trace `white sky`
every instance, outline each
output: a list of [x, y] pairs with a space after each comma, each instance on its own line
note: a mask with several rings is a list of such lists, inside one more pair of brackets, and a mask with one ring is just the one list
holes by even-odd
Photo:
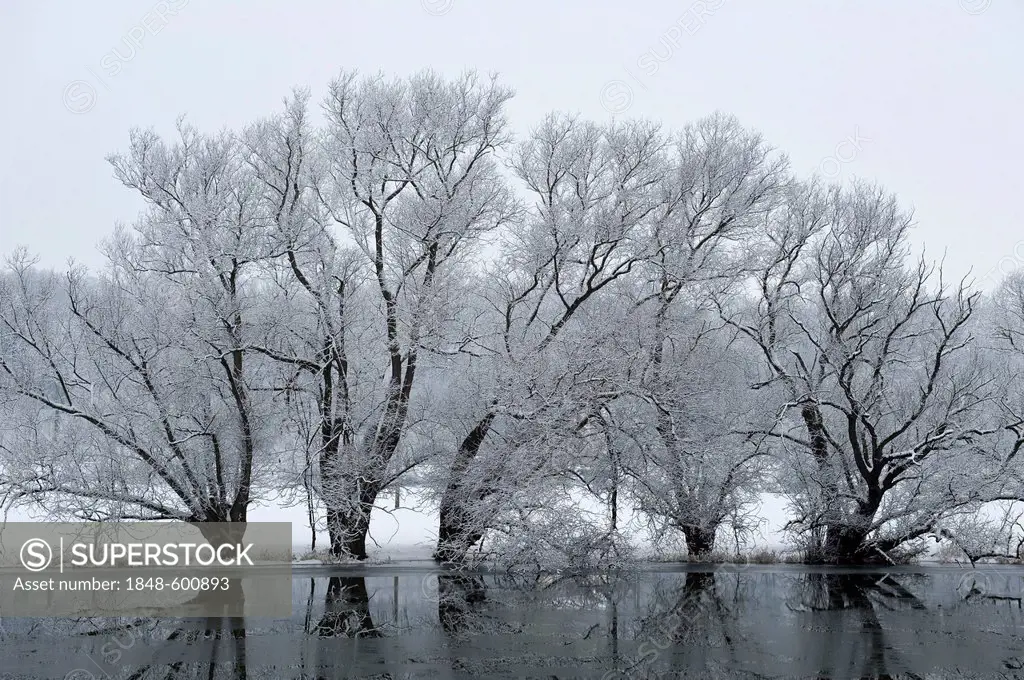
[[[309, 85], [317, 99], [341, 67], [405, 76], [427, 66], [453, 76], [467, 68], [496, 72], [518, 92], [508, 112], [517, 131], [527, 130], [551, 110], [571, 110], [602, 121], [616, 115], [655, 118], [675, 128], [717, 109], [732, 113], [790, 154], [797, 171], [877, 179], [917, 210], [917, 239], [937, 258], [945, 251], [949, 273], [960, 276], [971, 266], [983, 288], [994, 267], [1024, 262], [1023, 230], [1024, 152], [1024, 0], [708, 0], [701, 2], [578, 0], [389, 0], [385, 2], [290, 0], [103, 0], [0, 0], [0, 60], [5, 104], [0, 110], [0, 253], [25, 244], [48, 265], [61, 265], [69, 256], [94, 267], [103, 261], [95, 246], [118, 221], [130, 221], [141, 207], [132, 194], [114, 181], [104, 155], [125, 148], [133, 125], [170, 131], [179, 113], [204, 129], [235, 128], [277, 110], [292, 86]], [[841, 142], [858, 136], [860, 149]]]

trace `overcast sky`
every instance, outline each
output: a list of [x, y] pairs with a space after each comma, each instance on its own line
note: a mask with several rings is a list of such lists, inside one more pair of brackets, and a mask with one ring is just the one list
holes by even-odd
[[113, 180], [105, 155], [126, 148], [129, 128], [142, 125], [167, 133], [181, 113], [203, 129], [235, 128], [275, 111], [294, 85], [309, 86], [318, 99], [341, 67], [406, 76], [427, 66], [453, 76], [468, 68], [496, 72], [518, 92], [508, 112], [517, 131], [526, 131], [551, 109], [575, 111], [599, 120], [628, 116], [655, 118], [674, 128], [716, 110], [732, 113], [790, 155], [797, 171], [842, 179], [855, 176], [878, 180], [916, 209], [918, 239], [958, 277], [972, 267], [981, 286], [991, 285], [993, 268], [1024, 262], [1024, 165], [1024, 75], [1024, 0], [708, 0], [701, 2], [578, 0], [390, 0], [383, 2], [272, 0], [106, 0], [102, 2], [2, 0], [0, 18], [4, 106], [0, 108], [0, 253], [24, 244], [54, 267], [70, 257], [94, 267], [103, 261], [95, 246], [118, 221], [131, 221], [141, 206], [131, 193]]

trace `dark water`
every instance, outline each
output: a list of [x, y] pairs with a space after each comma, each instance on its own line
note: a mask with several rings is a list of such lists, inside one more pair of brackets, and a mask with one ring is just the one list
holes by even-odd
[[966, 570], [953, 568], [872, 570], [726, 566], [700, 570], [672, 567], [570, 578], [513, 578], [506, 575], [440, 573], [428, 568], [296, 569], [293, 574], [294, 614], [288, 620], [0, 619], [0, 678], [347, 678], [803, 678], [1024, 678], [1024, 570], [1006, 567]]

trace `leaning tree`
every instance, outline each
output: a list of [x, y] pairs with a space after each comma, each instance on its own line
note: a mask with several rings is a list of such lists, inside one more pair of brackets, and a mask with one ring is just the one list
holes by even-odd
[[[672, 341], [664, 320], [703, 286], [735, 278], [744, 254], [739, 244], [774, 198], [783, 182], [786, 160], [731, 117], [715, 113], [669, 138], [656, 124], [633, 122], [600, 126], [571, 117], [550, 116], [521, 146], [512, 168], [535, 200], [530, 216], [506, 240], [500, 271], [488, 295], [497, 326], [486, 354], [496, 366], [489, 373], [507, 378], [494, 384], [456, 454], [442, 503], [437, 559], [458, 562], [481, 537], [499, 509], [490, 499], [497, 489], [510, 489], [517, 483], [537, 492], [526, 480], [553, 464], [552, 475], [568, 472], [593, 490], [596, 486], [580, 475], [584, 461], [558, 456], [537, 460], [544, 447], [527, 447], [533, 458], [525, 465], [501, 448], [500, 426], [529, 418], [585, 438], [600, 432], [611, 402], [627, 394], [651, 390], [625, 379], [621, 340], [640, 324], [650, 335], [641, 349], [657, 373], [664, 347]], [[480, 455], [490, 434], [492, 450]], [[588, 446], [578, 450], [589, 462]], [[562, 412], [561, 421], [548, 418]]]
[[[440, 504], [439, 536], [435, 559], [460, 563], [508, 505], [496, 499], [511, 499], [519, 489], [530, 489], [533, 476], [545, 474], [556, 448], [549, 443], [583, 428], [597, 403], [612, 396], [597, 366], [604, 360], [589, 344], [595, 337], [594, 328], [578, 323], [588, 305], [610, 293], [650, 252], [651, 223], [658, 218], [661, 178], [665, 170], [665, 139], [656, 125], [635, 122], [600, 126], [572, 116], [551, 115], [518, 147], [511, 168], [535, 201], [528, 216], [507, 230], [499, 261], [483, 294], [491, 311], [490, 332], [478, 341], [478, 369], [485, 377], [473, 417], [455, 453]], [[515, 451], [531, 454], [528, 462], [518, 460]], [[521, 446], [532, 438], [548, 444]], [[528, 433], [531, 422], [539, 427]], [[494, 447], [485, 446], [490, 436]]]

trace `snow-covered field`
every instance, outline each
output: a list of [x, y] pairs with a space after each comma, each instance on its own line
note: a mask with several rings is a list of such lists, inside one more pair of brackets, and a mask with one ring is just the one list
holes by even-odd
[[[438, 517], [436, 507], [422, 500], [422, 496], [414, 491], [403, 490], [401, 508], [394, 509], [391, 496], [385, 496], [372, 515], [368, 552], [372, 561], [420, 560], [429, 559], [437, 541]], [[784, 550], [788, 548], [782, 528], [788, 519], [785, 499], [778, 495], [764, 494], [758, 513], [762, 520], [761, 526], [756, 536], [743, 547], [743, 551], [766, 550]], [[311, 535], [304, 507], [263, 506], [252, 508], [249, 513], [249, 521], [266, 521], [291, 522], [296, 555], [301, 556], [309, 551], [311, 544]], [[652, 556], [683, 553], [682, 543], [669, 545], [656, 541], [645, 528], [635, 521], [630, 523], [624, 532], [634, 537], [633, 543], [639, 555]], [[720, 531], [719, 548], [728, 553], [736, 548], [726, 528]], [[322, 550], [328, 543], [326, 531], [317, 531], [317, 550]], [[579, 498], [581, 506], [594, 513], [601, 513], [601, 507]], [[620, 516], [628, 518], [633, 514], [629, 507], [620, 507]]]
[[[421, 499], [423, 495], [411, 490], [403, 489], [401, 501], [402, 508], [394, 509], [392, 495], [383, 496], [372, 516], [368, 546], [370, 562], [429, 560], [437, 540], [438, 516], [436, 506]], [[296, 558], [307, 557], [313, 544], [305, 506], [301, 505], [264, 504], [251, 507], [247, 519], [252, 522], [288, 522], [292, 524], [292, 538]], [[744, 550], [784, 550], [787, 546], [782, 528], [788, 518], [785, 511], [785, 500], [779, 496], [767, 494], [762, 497], [759, 513], [762, 519], [762, 525], [753, 541], [744, 546]], [[635, 537], [633, 541], [639, 555], [679, 554], [682, 550], [682, 543], [670, 545], [658, 544], [644, 528], [634, 521], [623, 531]], [[11, 522], [44, 521], [48, 518], [33, 512], [17, 508], [7, 513], [5, 520]], [[720, 533], [719, 548], [727, 552], [736, 549], [731, 537], [724, 528]], [[328, 546], [328, 534], [322, 528], [317, 532], [316, 545], [318, 553]], [[590, 504], [581, 501], [582, 506], [595, 513], [602, 512], [596, 503]], [[628, 507], [620, 507], [620, 516], [628, 518], [632, 513]]]
[[[372, 516], [368, 545], [369, 563], [385, 563], [430, 560], [437, 539], [438, 517], [436, 506], [415, 490], [403, 489], [400, 508], [394, 509], [392, 494], [382, 496]], [[754, 535], [741, 542], [739, 553], [748, 554], [764, 551], [783, 553], [794, 549], [783, 529], [790, 517], [787, 511], [785, 498], [775, 494], [762, 494], [756, 514], [760, 519], [760, 524]], [[312, 539], [305, 506], [266, 503], [250, 507], [248, 518], [250, 522], [289, 522], [292, 526], [293, 551], [298, 562], [320, 563], [311, 555]], [[683, 540], [655, 539], [627, 504], [620, 504], [619, 515], [626, 521], [621, 531], [629, 536], [638, 557], [655, 559], [686, 554]], [[716, 551], [723, 553], [737, 553], [736, 541], [727, 525], [719, 530]], [[47, 521], [47, 517], [31, 511], [16, 508], [7, 513], [4, 522]], [[604, 511], [594, 499], [579, 498], [577, 502], [584, 511], [599, 516]], [[316, 553], [321, 554], [329, 544], [326, 531], [321, 526], [316, 535]], [[930, 547], [932, 556], [938, 551], [938, 544]]]
[[[438, 516], [436, 512], [422, 507], [405, 507], [406, 502], [416, 503], [415, 495], [403, 492], [403, 507], [394, 509], [392, 496], [382, 497], [371, 517], [371, 524], [367, 547], [370, 561], [380, 562], [430, 559], [437, 537]], [[273, 505], [264, 505], [251, 508], [248, 514], [249, 522], [290, 522], [292, 526], [292, 537], [295, 554], [300, 558], [310, 551], [312, 542], [309, 524], [305, 507], [301, 505], [289, 507]], [[329, 544], [326, 528], [321, 527], [316, 536], [317, 552], [325, 550]]]

